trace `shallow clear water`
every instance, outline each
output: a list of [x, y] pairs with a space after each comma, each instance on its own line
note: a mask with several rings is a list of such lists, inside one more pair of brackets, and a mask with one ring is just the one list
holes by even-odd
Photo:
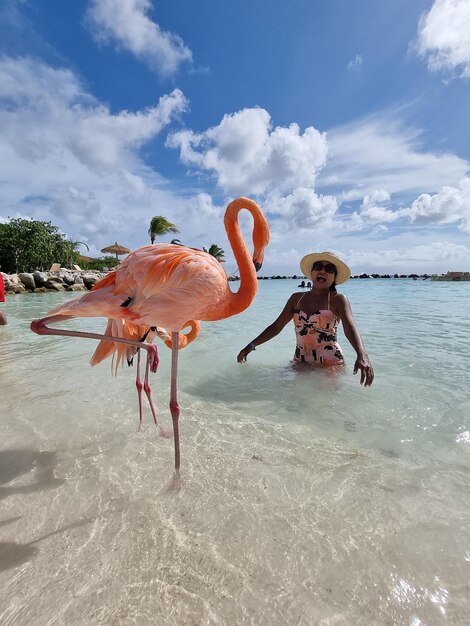
[[[373, 387], [364, 390], [352, 372], [353, 352], [341, 333], [339, 337], [349, 365], [345, 374], [333, 378], [327, 371], [294, 372], [289, 365], [294, 346], [293, 326], [251, 354], [247, 365], [236, 364], [236, 353], [276, 317], [298, 281], [261, 281], [258, 296], [248, 311], [230, 320], [204, 324], [200, 338], [180, 354], [179, 383], [183, 487], [178, 493], [167, 491], [172, 476], [173, 442], [157, 436], [147, 408], [144, 429], [139, 432], [133, 369], [123, 369], [112, 379], [109, 362], [92, 369], [87, 364], [96, 341], [34, 335], [28, 330], [31, 319], [41, 316], [69, 294], [38, 294], [10, 297], [5, 307], [10, 325], [0, 328], [0, 624], [411, 624], [462, 624], [470, 622], [470, 404], [469, 391], [470, 355], [470, 283], [433, 283], [425, 280], [352, 280], [344, 287], [377, 375]], [[170, 351], [162, 343], [160, 368], [152, 383], [162, 424], [171, 425], [168, 408]], [[68, 327], [102, 331], [104, 320], [76, 320]]]

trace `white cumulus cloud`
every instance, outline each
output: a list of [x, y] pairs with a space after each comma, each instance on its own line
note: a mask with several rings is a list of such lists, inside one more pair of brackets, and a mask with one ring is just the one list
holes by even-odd
[[176, 88], [173, 92], [160, 98], [158, 105], [136, 113], [124, 111], [112, 116], [106, 106], [95, 107], [92, 111], [84, 110], [82, 115], [78, 115], [75, 110], [75, 125], [69, 134], [70, 147], [80, 160], [93, 166], [114, 168], [127, 150], [137, 148], [143, 143], [156, 135], [170, 122], [173, 117], [186, 109], [186, 101], [181, 91]]
[[318, 170], [324, 165], [326, 157], [326, 137], [313, 127], [308, 127], [302, 133], [298, 125], [294, 123], [287, 127], [273, 127], [269, 113], [261, 108], [249, 108], [230, 114], [225, 115], [219, 125], [199, 134], [189, 130], [174, 133], [167, 140], [168, 146], [180, 149], [180, 158], [183, 163], [200, 171], [207, 172], [214, 176], [220, 188], [228, 193], [240, 193], [263, 194], [275, 189], [288, 192], [299, 186], [313, 187]]
[[311, 229], [315, 227], [328, 228], [333, 225], [333, 220], [338, 208], [337, 202], [334, 197], [317, 195], [313, 190], [308, 188], [298, 187], [292, 193], [282, 197], [275, 193], [269, 194], [263, 206], [268, 214], [278, 215], [282, 217], [284, 226], [289, 230], [293, 230]]
[[328, 160], [317, 181], [318, 188], [337, 195], [340, 200], [357, 200], [373, 193], [378, 189], [386, 189], [390, 194], [415, 195], [424, 191], [433, 192], [447, 184], [456, 183], [466, 175], [469, 168], [469, 162], [451, 153], [423, 150], [420, 131], [410, 127], [398, 120], [398, 113], [393, 111], [378, 114], [331, 129], [327, 134], [328, 146]]
[[439, 192], [433, 195], [427, 194], [421, 194], [412, 204], [410, 208], [407, 212], [412, 222], [446, 224], [459, 222], [462, 230], [470, 232], [470, 178], [466, 177], [462, 179], [457, 187], [447, 186], [443, 187]]
[[147, 16], [152, 6], [150, 0], [91, 0], [87, 13], [87, 21], [90, 25], [94, 37], [101, 42], [115, 42], [138, 57], [146, 61], [152, 68], [164, 75], [170, 75], [176, 72], [181, 63], [192, 60], [192, 53], [179, 36], [162, 30], [159, 25]]
[[422, 17], [419, 23], [417, 48], [420, 55], [427, 58], [428, 66], [431, 70], [455, 71], [463, 77], [470, 78], [470, 0], [436, 0], [429, 12]]
[[390, 200], [390, 194], [384, 190], [378, 190], [369, 195], [364, 196], [360, 209], [359, 216], [364, 220], [371, 223], [393, 222], [400, 217], [400, 212], [388, 209], [382, 204]]
[[0, 189], [2, 217], [30, 217], [50, 220], [70, 235], [90, 242], [92, 237], [98, 249], [107, 243], [110, 233], [114, 238], [123, 231], [126, 245], [132, 248], [143, 234], [145, 238], [149, 219], [155, 212], [155, 206], [164, 206], [169, 221], [178, 221], [177, 211], [184, 211], [185, 201], [168, 191], [166, 182], [142, 161], [139, 152], [140, 147], [157, 136], [160, 132], [186, 109], [187, 101], [179, 89], [163, 96], [156, 105], [143, 111], [112, 113], [87, 92], [70, 70], [54, 68], [29, 58], [12, 58], [2, 57], [0, 62]]
[[162, 97], [156, 106], [134, 113], [125, 111], [115, 114], [110, 113], [109, 109], [97, 102], [82, 89], [76, 78], [69, 70], [55, 69], [31, 59], [13, 59], [5, 58], [0, 61], [0, 95], [4, 104], [0, 110], [0, 131], [5, 142], [3, 150], [11, 155], [34, 162], [45, 159], [61, 161], [65, 150], [84, 165], [91, 168], [113, 168], [135, 159], [133, 151], [145, 142], [155, 137], [173, 118], [186, 110], [187, 102], [182, 92], [176, 89], [171, 93]]

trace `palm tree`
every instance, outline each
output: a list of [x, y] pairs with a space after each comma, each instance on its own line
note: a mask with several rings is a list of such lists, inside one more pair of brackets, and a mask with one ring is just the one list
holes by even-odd
[[211, 244], [208, 250], [204, 247], [203, 246], [203, 250], [211, 255], [217, 260], [221, 263], [225, 262], [224, 253], [225, 255], [224, 250], [214, 243], [212, 244]]
[[78, 258], [79, 252], [78, 245], [82, 245], [86, 247], [87, 251], [89, 251], [89, 247], [87, 243], [79, 241], [76, 241], [71, 238], [66, 240], [67, 248], [67, 263], [70, 268], [73, 262], [78, 262]]
[[152, 245], [154, 242], [156, 237], [163, 235], [167, 233], [179, 233], [179, 232], [175, 225], [162, 216], [155, 216], [151, 218], [149, 230], [148, 231]]
[[87, 243], [79, 241], [71, 241], [74, 251], [78, 252], [78, 245], [82, 245], [86, 247], [87, 251], [89, 251], [89, 247]]

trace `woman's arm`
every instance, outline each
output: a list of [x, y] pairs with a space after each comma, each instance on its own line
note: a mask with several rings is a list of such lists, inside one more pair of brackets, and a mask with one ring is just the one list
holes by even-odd
[[302, 294], [294, 293], [288, 300], [281, 313], [275, 321], [262, 331], [262, 333], [258, 336], [244, 348], [240, 352], [237, 357], [237, 361], [240, 363], [246, 362], [249, 353], [256, 349], [257, 346], [268, 341], [280, 333], [281, 331], [293, 317], [294, 309], [299, 299]]
[[360, 368], [361, 374], [360, 384], [366, 386], [370, 386], [374, 379], [374, 373], [361, 337], [357, 330], [348, 298], [342, 294], [338, 294], [335, 303], [337, 306], [339, 315], [343, 324], [344, 334], [356, 352], [357, 356], [353, 372], [355, 375]]

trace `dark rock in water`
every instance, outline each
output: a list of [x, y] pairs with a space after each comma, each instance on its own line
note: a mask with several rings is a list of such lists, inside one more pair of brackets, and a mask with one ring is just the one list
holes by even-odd
[[33, 291], [36, 287], [35, 281], [32, 273], [20, 273], [19, 272], [18, 277], [26, 288]]
[[47, 289], [58, 291], [65, 291], [65, 288], [63, 284], [58, 277], [50, 277], [43, 286]]
[[87, 289], [91, 289], [91, 287], [95, 285], [100, 279], [100, 277], [95, 274], [87, 273], [86, 273], [82, 275], [83, 282], [87, 288]]
[[59, 276], [66, 285], [73, 285], [74, 283], [74, 277], [72, 273], [66, 271], [61, 269], [59, 273]]
[[45, 284], [46, 287], [47, 285], [47, 283], [51, 283], [62, 284], [62, 281], [59, 276], [51, 274], [48, 278]]
[[79, 284], [80, 283], [76, 283], [72, 285], [68, 285], [66, 288], [66, 291], [75, 291], [73, 292], [80, 291], [86, 291], [86, 288], [84, 284], [83, 283]]
[[48, 278], [48, 272], [36, 271], [34, 273], [33, 271], [34, 282], [35, 280], [36, 287], [43, 287]]

